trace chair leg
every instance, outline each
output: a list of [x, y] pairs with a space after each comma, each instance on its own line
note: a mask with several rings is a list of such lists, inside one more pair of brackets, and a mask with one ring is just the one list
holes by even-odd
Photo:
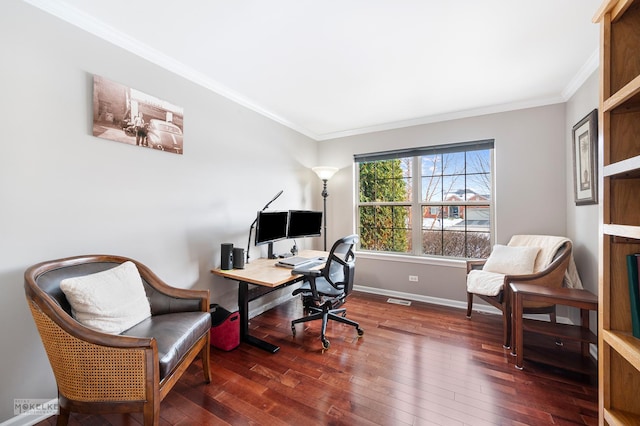
[[57, 420], [56, 425], [59, 426], [67, 426], [68, 424], [69, 419], [70, 415], [70, 410], [62, 407], [59, 407], [59, 413], [57, 417]]
[[473, 293], [471, 293], [467, 292], [467, 309], [466, 316], [467, 318], [471, 318], [471, 315], [473, 303]]
[[297, 319], [291, 321], [292, 328], [295, 324], [321, 319], [323, 317], [323, 313], [324, 312], [320, 311], [313, 314]]
[[328, 313], [328, 318], [335, 321], [339, 322], [359, 328], [359, 323], [348, 318], [337, 315], [333, 311]]
[[156, 401], [154, 397], [154, 400], [148, 401], [144, 404], [143, 413], [143, 426], [157, 426], [159, 423], [159, 401]]
[[210, 361], [210, 345], [208, 341], [201, 351], [201, 355], [203, 368], [204, 377], [207, 384], [211, 382]]

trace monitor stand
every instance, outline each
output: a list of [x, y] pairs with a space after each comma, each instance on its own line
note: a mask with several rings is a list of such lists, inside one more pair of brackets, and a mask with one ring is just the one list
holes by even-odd
[[278, 256], [274, 255], [273, 248], [273, 242], [269, 242], [268, 245], [268, 259], [276, 259], [277, 257]]

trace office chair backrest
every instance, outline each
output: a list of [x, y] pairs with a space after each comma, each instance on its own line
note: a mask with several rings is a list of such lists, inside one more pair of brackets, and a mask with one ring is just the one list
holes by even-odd
[[359, 236], [354, 234], [340, 239], [335, 242], [332, 247], [325, 266], [323, 270], [323, 277], [334, 287], [343, 290], [346, 295], [352, 290], [355, 272], [355, 257], [354, 248], [359, 240]]

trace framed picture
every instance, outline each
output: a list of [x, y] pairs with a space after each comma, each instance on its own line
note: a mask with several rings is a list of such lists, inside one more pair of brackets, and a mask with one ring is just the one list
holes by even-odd
[[573, 141], [574, 188], [575, 201], [576, 205], [597, 204], [597, 145], [598, 129], [597, 125], [598, 115], [596, 108], [574, 126], [572, 131]]

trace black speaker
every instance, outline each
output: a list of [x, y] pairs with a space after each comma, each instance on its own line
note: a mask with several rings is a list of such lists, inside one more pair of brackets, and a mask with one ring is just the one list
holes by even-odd
[[244, 269], [245, 264], [244, 253], [244, 249], [242, 248], [233, 248], [233, 267], [236, 269]]
[[221, 243], [221, 264], [220, 269], [224, 270], [228, 270], [233, 269], [233, 243]]

